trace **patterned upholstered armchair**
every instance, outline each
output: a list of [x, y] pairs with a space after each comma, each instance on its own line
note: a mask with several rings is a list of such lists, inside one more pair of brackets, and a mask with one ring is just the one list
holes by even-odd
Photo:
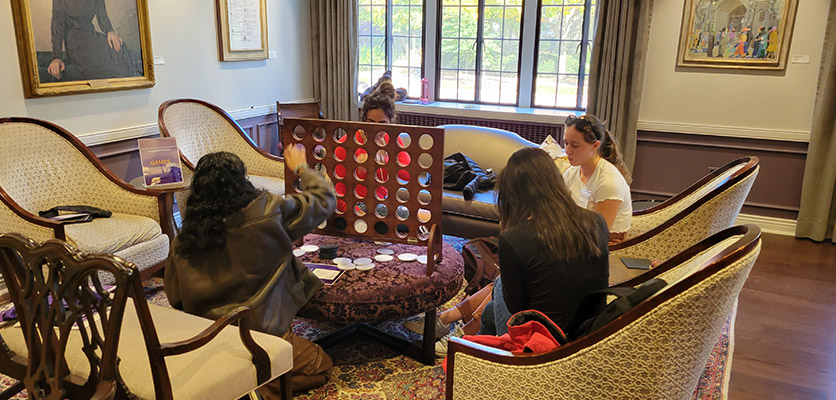
[[[49, 122], [28, 118], [1, 118], [0, 123], [0, 219], [0, 233], [18, 232], [39, 241], [56, 238], [65, 240], [85, 253], [112, 253], [137, 265], [145, 277], [162, 267], [169, 251], [169, 243], [174, 234], [174, 226], [170, 215], [171, 195], [158, 191], [137, 189], [118, 178], [79, 140], [69, 132]], [[88, 205], [113, 212], [111, 218], [97, 218], [88, 223], [66, 224], [38, 216], [38, 212], [62, 205]]]
[[665, 260], [680, 252], [695, 243], [733, 225], [746, 198], [757, 176], [759, 167], [757, 157], [745, 157], [730, 162], [707, 175], [680, 193], [660, 204], [645, 210], [634, 212], [631, 226], [625, 241], [610, 246], [610, 252], [620, 256]]
[[[158, 121], [161, 135], [167, 137], [176, 137], [183, 164], [183, 175], [186, 182], [190, 181], [196, 164], [203, 155], [219, 151], [225, 151], [233, 153], [240, 157], [246, 165], [250, 181], [257, 187], [279, 194], [284, 193], [284, 164], [282, 159], [266, 152], [257, 146], [230, 115], [218, 106], [200, 100], [190, 99], [177, 99], [164, 102], [159, 106]], [[178, 192], [176, 196], [182, 213], [187, 192]]]
[[633, 308], [614, 321], [585, 336], [551, 352], [534, 355], [517, 355], [475, 344], [456, 337], [448, 345], [447, 398], [460, 400], [479, 399], [690, 399], [726, 319], [729, 315], [760, 251], [760, 229], [752, 224], [726, 229], [687, 249], [656, 268], [652, 273], [670, 284], [666, 288]]

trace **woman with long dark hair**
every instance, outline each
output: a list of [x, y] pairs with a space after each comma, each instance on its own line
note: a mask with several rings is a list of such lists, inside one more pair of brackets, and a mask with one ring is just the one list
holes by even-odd
[[571, 167], [564, 172], [563, 177], [572, 197], [579, 206], [597, 212], [603, 216], [609, 228], [611, 242], [618, 242], [625, 239], [626, 233], [630, 227], [632, 216], [632, 204], [629, 186], [630, 174], [622, 159], [612, 135], [595, 115], [586, 114], [579, 117], [571, 116], [566, 119], [564, 136], [565, 150]]
[[372, 93], [364, 98], [364, 103], [361, 114], [361, 120], [364, 122], [383, 123], [387, 124], [392, 123], [397, 123], [397, 114], [395, 106], [395, 100], [397, 96], [396, 90], [390, 80], [383, 80]]
[[[300, 238], [329, 217], [334, 209], [336, 200], [332, 185], [324, 176], [307, 167], [304, 150], [293, 146], [285, 150], [285, 163], [300, 179], [302, 192], [281, 196], [257, 189], [248, 180], [244, 163], [234, 154], [226, 152], [211, 153], [202, 157], [197, 164], [185, 208], [182, 230], [172, 243], [172, 251], [165, 270], [165, 291], [172, 306], [190, 313], [215, 320], [239, 306], [250, 307], [253, 329], [285, 338], [293, 347], [294, 364], [290, 374], [293, 391], [325, 384], [333, 364], [322, 348], [291, 333], [290, 324], [297, 312], [323, 283], [292, 255], [293, 241]], [[266, 398], [279, 398], [279, 384], [277, 379], [258, 390]]]

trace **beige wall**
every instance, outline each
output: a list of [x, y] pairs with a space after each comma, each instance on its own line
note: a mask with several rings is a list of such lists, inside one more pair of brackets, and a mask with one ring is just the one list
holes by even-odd
[[759, 130], [768, 130], [778, 137], [784, 131], [809, 136], [829, 1], [823, 0], [800, 0], [789, 56], [810, 56], [809, 64], [788, 64], [785, 73], [761, 72], [733, 72], [717, 69], [676, 69], [676, 60], [684, 0], [655, 1], [648, 49], [646, 71], [641, 108], [639, 116], [640, 124], [651, 130], [659, 125], [683, 126], [685, 131], [691, 129], [700, 130], [700, 126], [711, 125], [707, 130], [721, 131], [733, 135], [738, 128], [741, 136], [745, 137]]
[[[152, 130], [156, 126], [158, 106], [165, 100], [184, 97], [198, 98], [214, 103], [231, 112], [274, 105], [276, 101], [291, 101], [312, 98], [310, 22], [308, 0], [267, 1], [269, 50], [278, 52], [278, 58], [259, 61], [231, 62], [220, 63], [218, 57], [214, 0], [148, 0], [153, 56], [165, 58], [165, 65], [155, 65], [156, 83], [154, 88], [45, 98], [24, 99], [19, 62], [10, 5], [0, 6], [0, 116], [27, 116], [53, 121], [80, 137], [98, 133]], [[51, 0], [34, 0], [50, 7]], [[112, 23], [117, 24], [115, 15], [111, 14]]]

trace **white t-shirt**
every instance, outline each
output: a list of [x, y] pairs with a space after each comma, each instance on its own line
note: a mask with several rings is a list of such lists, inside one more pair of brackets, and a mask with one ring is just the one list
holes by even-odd
[[632, 216], [632, 209], [630, 189], [624, 177], [614, 165], [604, 159], [600, 159], [592, 175], [585, 185], [582, 181], [580, 174], [580, 166], [572, 166], [562, 175], [570, 191], [574, 201], [581, 207], [592, 210], [595, 203], [602, 202], [606, 200], [621, 200], [615, 220], [610, 228], [610, 232], [615, 233], [626, 232], [630, 227]]

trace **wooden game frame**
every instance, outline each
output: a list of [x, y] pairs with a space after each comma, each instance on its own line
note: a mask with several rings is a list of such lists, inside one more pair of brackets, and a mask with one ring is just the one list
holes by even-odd
[[[444, 129], [431, 127], [301, 118], [284, 118], [280, 137], [285, 147], [301, 143], [305, 148], [309, 164], [314, 168], [324, 168], [326, 175], [334, 182], [338, 197], [337, 210], [316, 233], [320, 234], [427, 246], [427, 275], [431, 275], [436, 262], [441, 261], [442, 235], [441, 222], [442, 213]], [[285, 179], [285, 193], [298, 193], [298, 179]], [[379, 149], [387, 153], [389, 161], [381, 164], [376, 156]], [[382, 131], [388, 135], [388, 142], [381, 146], [376, 139]], [[410, 143], [401, 148], [398, 137], [405, 134], [410, 138]], [[424, 221], [418, 221], [419, 210], [427, 210], [431, 215]], [[366, 211], [362, 216], [355, 212], [355, 206], [362, 202], [366, 207]], [[365, 179], [358, 179], [355, 173], [359, 166], [366, 169]], [[404, 219], [398, 218], [399, 207], [405, 207], [410, 214]], [[354, 228], [359, 220], [365, 221], [367, 229], [362, 232]], [[338, 148], [345, 150], [345, 157], [342, 161], [334, 158]], [[366, 188], [366, 194], [360, 198], [355, 191], [359, 184]], [[401, 201], [397, 193], [404, 188], [408, 194], [407, 201]], [[360, 144], [355, 138], [361, 129], [365, 134], [366, 140]], [[418, 179], [424, 173], [429, 174], [429, 182], [424, 186]], [[401, 165], [401, 153], [407, 154], [410, 159], [408, 165]], [[380, 205], [386, 206], [387, 216], [381, 217], [377, 212]], [[378, 178], [382, 176], [377, 169], [386, 170], [389, 178], [382, 182]], [[355, 157], [356, 152], [361, 149], [366, 151], [366, 159]], [[338, 141], [336, 135], [340, 128], [346, 135], [343, 141]], [[407, 182], [402, 184], [399, 179], [404, 172], [410, 176]], [[423, 191], [429, 192], [430, 199], [424, 205], [419, 197], [426, 201], [426, 195], [418, 195]], [[293, 173], [285, 164], [285, 177], [294, 177]], [[336, 170], [341, 164], [346, 170], [341, 178]], [[381, 199], [379, 188], [385, 188], [387, 196]], [[407, 229], [406, 235], [398, 234], [399, 229]], [[429, 166], [423, 163], [428, 157], [432, 160]], [[432, 142], [430, 146], [426, 146], [428, 136]], [[424, 233], [418, 236], [422, 226]], [[381, 223], [387, 230], [380, 229]]]

